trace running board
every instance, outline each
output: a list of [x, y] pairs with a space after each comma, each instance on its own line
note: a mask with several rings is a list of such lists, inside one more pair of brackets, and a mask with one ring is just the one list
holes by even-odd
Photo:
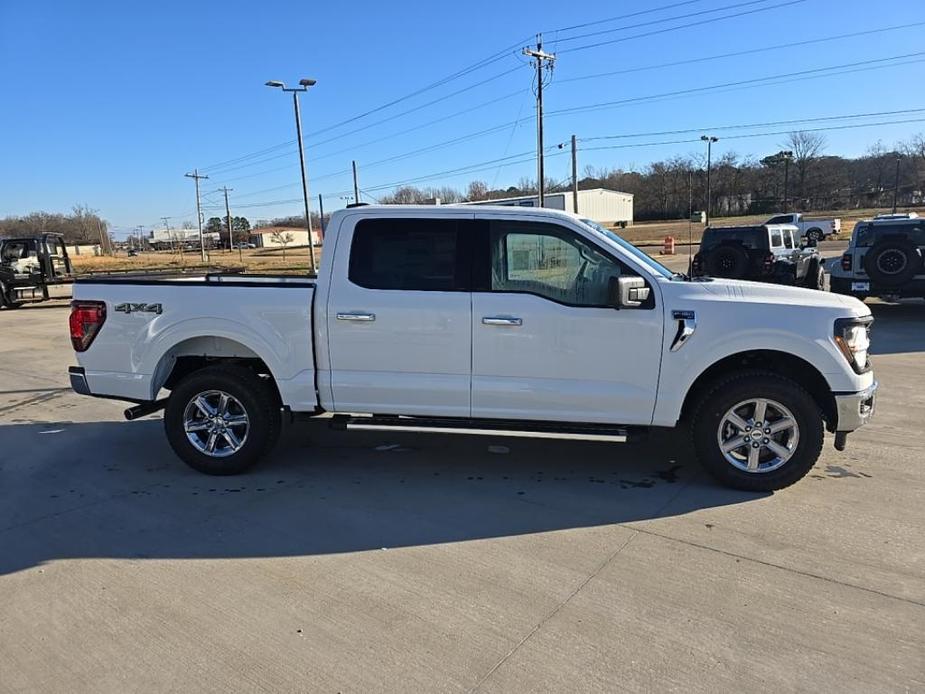
[[349, 431], [388, 431], [443, 434], [575, 440], [621, 443], [639, 440], [641, 431], [637, 428], [620, 427], [609, 425], [499, 420], [477, 420], [383, 416], [378, 415], [364, 416], [333, 415], [330, 428]]

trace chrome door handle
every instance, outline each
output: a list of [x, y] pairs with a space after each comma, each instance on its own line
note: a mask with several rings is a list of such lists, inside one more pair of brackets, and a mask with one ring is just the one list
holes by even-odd
[[336, 320], [351, 321], [370, 322], [375, 320], [375, 314], [370, 313], [350, 312], [338, 312], [336, 315]]
[[482, 322], [484, 325], [505, 326], [521, 326], [523, 323], [522, 319], [517, 317], [495, 316], [482, 317]]

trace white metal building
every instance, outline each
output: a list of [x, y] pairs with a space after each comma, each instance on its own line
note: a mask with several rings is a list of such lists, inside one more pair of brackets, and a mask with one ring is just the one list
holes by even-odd
[[[305, 228], [299, 229], [295, 228], [268, 227], [249, 231], [249, 241], [259, 248], [275, 248], [305, 246], [309, 246], [308, 232]], [[315, 234], [315, 241], [319, 240], [316, 229]]]
[[[574, 200], [572, 191], [547, 193], [544, 200], [546, 208], [576, 212], [596, 222], [607, 224], [623, 223], [633, 224], [633, 194], [601, 188], [578, 190], [578, 210], [574, 209]], [[470, 202], [460, 204], [518, 206], [523, 207], [538, 207], [538, 197], [534, 195]]]

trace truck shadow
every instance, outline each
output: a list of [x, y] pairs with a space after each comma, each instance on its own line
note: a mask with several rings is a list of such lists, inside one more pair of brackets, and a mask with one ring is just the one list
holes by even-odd
[[159, 559], [203, 559], [318, 555], [455, 542], [629, 522], [684, 514], [698, 509], [747, 502], [764, 496], [722, 489], [707, 479], [692, 460], [674, 458], [672, 453], [687, 448], [678, 441], [661, 440], [626, 446], [593, 443], [332, 432], [322, 420], [288, 431], [272, 456], [250, 474], [225, 478], [201, 476], [176, 459], [164, 440], [159, 420], [133, 422], [12, 424], [0, 428], [0, 575], [21, 570], [52, 560], [72, 558]]
[[899, 303], [870, 303], [870, 308], [875, 320], [872, 330], [871, 354], [878, 355], [925, 352], [925, 302], [918, 300], [907, 300]]

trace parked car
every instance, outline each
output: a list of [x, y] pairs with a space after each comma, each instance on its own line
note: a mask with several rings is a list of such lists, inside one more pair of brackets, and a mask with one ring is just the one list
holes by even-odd
[[708, 227], [704, 232], [699, 250], [693, 259], [692, 268], [694, 276], [707, 276], [805, 286], [812, 289], [823, 290], [825, 286], [822, 258], [815, 247], [799, 241], [797, 228], [791, 225], [776, 225], [767, 224], [754, 226]]
[[799, 213], [775, 215], [768, 219], [764, 224], [782, 224], [793, 225], [797, 227], [801, 236], [813, 243], [818, 243], [824, 239], [837, 235], [841, 229], [841, 219], [837, 218], [829, 219], [806, 219]]
[[0, 307], [11, 309], [19, 308], [26, 303], [36, 303], [50, 299], [48, 286], [67, 283], [73, 280], [72, 267], [62, 235], [53, 232], [30, 236], [0, 238]]
[[824, 427], [835, 434], [836, 449], [872, 415], [876, 386], [868, 359], [870, 310], [858, 300], [799, 288], [717, 279], [694, 281], [669, 270], [612, 231], [576, 215], [547, 209], [502, 207], [368, 206], [334, 212], [326, 232], [326, 252], [318, 279], [218, 274], [198, 278], [114, 277], [78, 279], [69, 325], [79, 366], [70, 368], [71, 385], [78, 393], [133, 401], [125, 416], [131, 419], [165, 408], [165, 435], [179, 457], [201, 472], [219, 475], [244, 472], [275, 444], [283, 419], [331, 414], [331, 425], [342, 429], [624, 441], [681, 424], [692, 430], [693, 448], [706, 469], [725, 484], [742, 489], [775, 490], [793, 483], [808, 473], [821, 452]]
[[855, 225], [847, 250], [841, 257], [829, 260], [826, 265], [831, 276], [831, 290], [863, 299], [870, 296], [890, 298], [899, 297], [925, 297], [925, 267], [922, 260], [925, 255], [925, 219], [917, 216], [892, 216], [863, 221]]

